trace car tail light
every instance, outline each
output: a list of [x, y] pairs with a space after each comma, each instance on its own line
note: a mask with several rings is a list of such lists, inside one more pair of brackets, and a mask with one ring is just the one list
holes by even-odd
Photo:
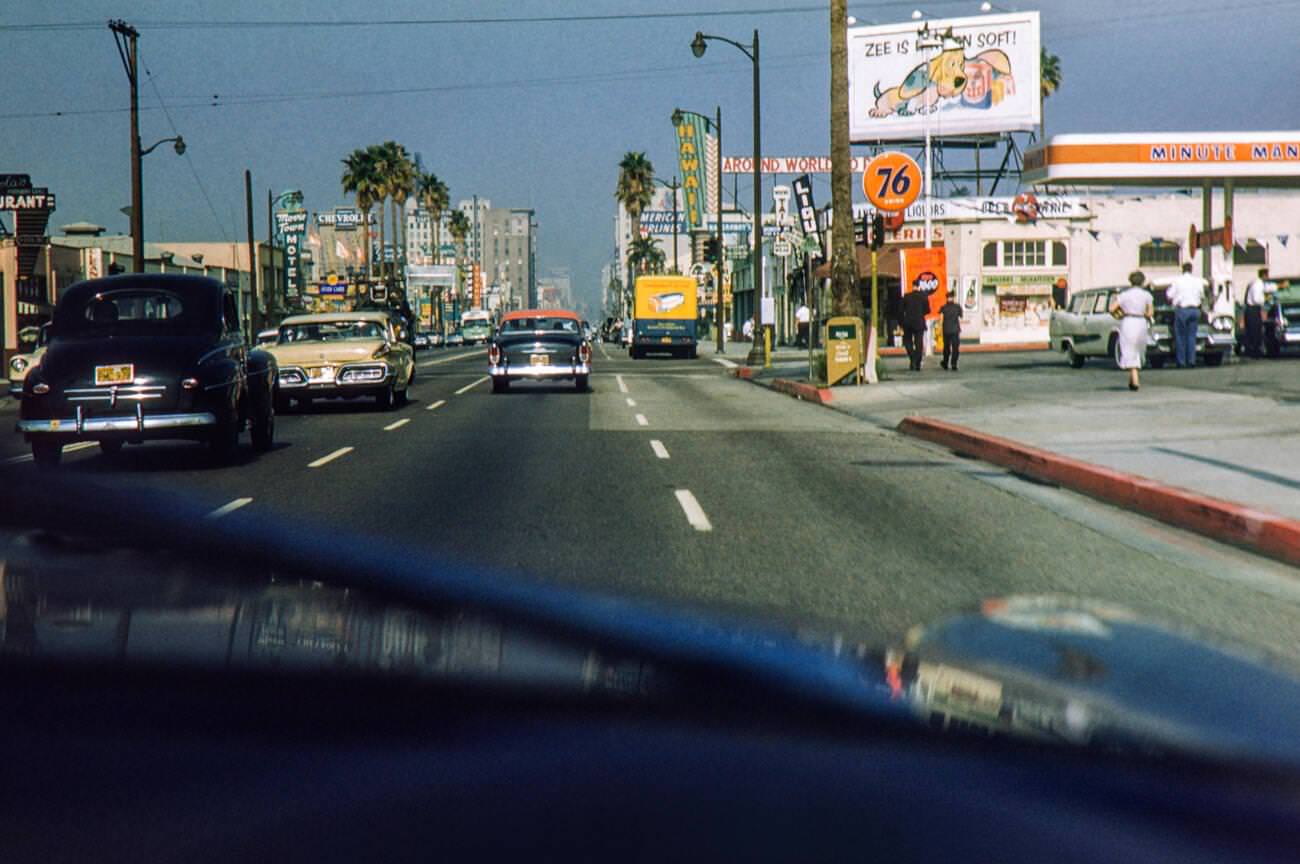
[[488, 352], [489, 361], [491, 365], [500, 365], [501, 355], [500, 347], [495, 343], [490, 345]]
[[591, 361], [591, 346], [585, 342], [580, 345], [578, 354], [580, 362], [585, 364]]
[[185, 390], [192, 390], [196, 389], [200, 386], [200, 382], [195, 378], [186, 378], [181, 381], [181, 387]]
[[42, 382], [33, 385], [32, 392], [37, 395], [44, 395], [50, 392], [49, 384]]

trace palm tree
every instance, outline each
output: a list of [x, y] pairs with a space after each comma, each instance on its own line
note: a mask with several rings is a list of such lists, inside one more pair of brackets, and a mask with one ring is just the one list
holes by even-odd
[[457, 268], [463, 273], [462, 265], [465, 254], [464, 243], [471, 230], [471, 224], [466, 214], [460, 210], [455, 210], [450, 214], [448, 227], [452, 236], [456, 251], [456, 260]]
[[847, 15], [846, 0], [831, 0], [830, 5], [830, 128], [832, 172], [831, 281], [833, 311], [837, 315], [861, 316], [860, 296], [857, 287], [857, 265], [853, 234], [852, 199], [852, 168], [848, 126], [847, 67]]
[[[653, 198], [654, 171], [652, 163], [647, 159], [644, 152], [628, 151], [619, 163], [619, 174], [615, 197], [628, 213], [631, 223], [631, 233], [633, 244], [640, 238], [640, 217], [642, 212], [649, 204]], [[628, 285], [632, 283], [631, 272], [628, 273]]]
[[392, 156], [392, 174], [390, 190], [394, 224], [394, 239], [395, 243], [394, 266], [405, 260], [406, 236], [405, 202], [415, 191], [417, 171], [404, 146], [388, 140], [383, 146]]
[[385, 205], [390, 195], [390, 183], [391, 165], [389, 157], [381, 145], [371, 145], [364, 151], [373, 164], [374, 176], [374, 202], [378, 208], [380, 217], [378, 221], [380, 237], [380, 258], [377, 269], [377, 274], [380, 281], [385, 281], [386, 237], [386, 222]]
[[449, 188], [433, 173], [424, 173], [419, 176], [416, 182], [416, 194], [422, 205], [429, 213], [433, 229], [434, 263], [441, 263], [441, 217], [449, 205]]
[[369, 225], [371, 212], [378, 198], [378, 181], [374, 160], [368, 150], [356, 149], [342, 160], [345, 167], [341, 180], [344, 193], [355, 195], [356, 207], [364, 214], [362, 223], [364, 250], [365, 278], [370, 280], [372, 272]]
[[1060, 64], [1060, 58], [1056, 55], [1048, 53], [1045, 48], [1040, 48], [1040, 138], [1045, 142], [1045, 118], [1043, 114], [1043, 104], [1046, 98], [1054, 94], [1060, 86], [1062, 79]]
[[628, 266], [636, 272], [643, 273], [661, 273], [666, 259], [665, 255], [653, 237], [637, 237], [632, 241], [628, 258]]

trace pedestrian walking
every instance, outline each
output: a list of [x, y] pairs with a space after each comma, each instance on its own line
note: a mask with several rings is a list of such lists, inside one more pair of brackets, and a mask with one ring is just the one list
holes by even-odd
[[961, 306], [950, 296], [947, 301], [939, 310], [942, 321], [943, 355], [942, 367], [956, 372], [958, 368], [962, 312]]
[[1192, 263], [1182, 264], [1182, 272], [1171, 283], [1165, 294], [1174, 311], [1173, 330], [1176, 366], [1180, 368], [1194, 367], [1196, 360], [1196, 337], [1207, 286], [1206, 279], [1192, 275]]
[[921, 371], [924, 348], [924, 338], [926, 330], [926, 317], [929, 312], [929, 295], [915, 288], [902, 298], [903, 343], [909, 358], [911, 371]]
[[1144, 360], [1149, 339], [1149, 331], [1154, 312], [1153, 296], [1147, 289], [1145, 275], [1139, 270], [1129, 275], [1130, 287], [1119, 293], [1112, 302], [1109, 312], [1120, 321], [1118, 336], [1119, 358], [1119, 368], [1129, 371], [1129, 389], [1136, 392], [1140, 387], [1139, 371]]
[[811, 313], [809, 308], [806, 304], [802, 304], [795, 310], [795, 316], [797, 327], [797, 344], [801, 347], [808, 347]]
[[1267, 268], [1260, 268], [1256, 278], [1247, 285], [1244, 300], [1245, 336], [1245, 353], [1251, 357], [1260, 357], [1262, 353], [1263, 321], [1263, 310], [1267, 296], [1276, 289], [1268, 280], [1269, 272]]

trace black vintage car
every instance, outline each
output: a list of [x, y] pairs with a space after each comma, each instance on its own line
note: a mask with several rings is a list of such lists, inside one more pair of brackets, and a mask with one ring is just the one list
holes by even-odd
[[229, 460], [247, 423], [255, 449], [269, 451], [274, 439], [274, 389], [277, 377], [274, 358], [265, 352], [248, 348], [242, 335], [234, 295], [221, 282], [205, 277], [158, 274], [132, 274], [85, 281], [67, 288], [55, 309], [50, 343], [40, 364], [26, 376], [18, 428], [30, 443], [35, 463], [44, 469], [58, 465], [64, 445], [77, 441], [96, 440], [107, 454], [119, 451], [124, 444], [165, 437], [207, 441], [219, 462]]
[[591, 346], [582, 335], [579, 317], [573, 312], [561, 310], [524, 310], [507, 312], [489, 343], [488, 358], [493, 391], [499, 393], [508, 390], [512, 381], [529, 380], [573, 380], [578, 391], [586, 391], [591, 370]]

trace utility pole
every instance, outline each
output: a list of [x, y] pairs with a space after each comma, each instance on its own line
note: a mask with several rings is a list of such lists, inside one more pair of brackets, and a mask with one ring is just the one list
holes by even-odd
[[131, 166], [131, 224], [133, 272], [144, 273], [144, 249], [143, 226], [141, 143], [139, 132], [138, 89], [138, 32], [134, 27], [119, 19], [109, 21], [109, 28], [112, 32], [130, 84], [130, 144]]
[[282, 305], [279, 301], [280, 293], [276, 291], [275, 264], [274, 226], [273, 211], [274, 207], [272, 190], [268, 187], [268, 203], [267, 216], [268, 238], [268, 283], [265, 287], [271, 298], [272, 306], [277, 308]]
[[249, 291], [252, 308], [250, 315], [250, 321], [252, 329], [251, 336], [255, 336], [262, 328], [262, 324], [257, 275], [258, 266], [255, 241], [253, 214], [251, 171], [246, 169], [244, 173], [246, 200], [246, 219], [250, 273]]

